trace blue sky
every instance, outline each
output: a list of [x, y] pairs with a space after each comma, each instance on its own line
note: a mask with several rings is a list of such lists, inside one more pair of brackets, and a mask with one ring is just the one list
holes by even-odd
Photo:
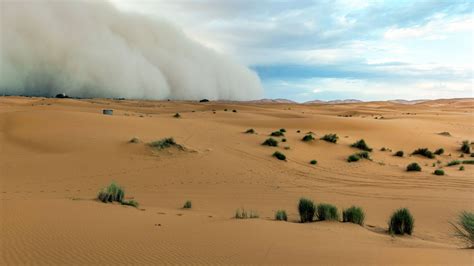
[[315, 99], [328, 100], [352, 98], [366, 100], [473, 97], [474, 35], [474, 1], [430, 1], [426, 0], [410, 1], [364, 1], [360, 0], [334, 1], [286, 0], [156, 0], [111, 0], [115, 5], [121, 9], [171, 21], [181, 27], [190, 37], [219, 52], [228, 54], [255, 70], [262, 80], [266, 98], [286, 98], [302, 102]]

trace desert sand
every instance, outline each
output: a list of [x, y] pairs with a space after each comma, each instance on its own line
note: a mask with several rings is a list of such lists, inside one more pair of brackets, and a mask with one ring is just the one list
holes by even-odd
[[[454, 237], [450, 223], [461, 210], [474, 211], [474, 165], [465, 165], [465, 171], [458, 171], [459, 166], [445, 167], [446, 163], [459, 158], [461, 141], [474, 139], [474, 99], [439, 100], [407, 105], [387, 102], [311, 105], [217, 102], [140, 101], [97, 99], [58, 99], [15, 97], [0, 97], [0, 265], [39, 264], [308, 264], [357, 265], [422, 264], [473, 265], [474, 252]], [[297, 204], [301, 197], [311, 198], [317, 203], [332, 203], [341, 210], [354, 205], [362, 206], [366, 214], [365, 226], [339, 222], [299, 223]], [[413, 236], [392, 236], [386, 232], [388, 219], [392, 212], [401, 207], [408, 207], [416, 220]], [[114, 181], [125, 188], [126, 198], [140, 202], [139, 208], [96, 201], [97, 192]], [[357, 151], [349, 145], [362, 138], [373, 148], [372, 159], [348, 164], [346, 157]], [[186, 150], [172, 149], [156, 152], [146, 143], [171, 136]], [[287, 141], [278, 147], [261, 146], [271, 132], [285, 127]], [[445, 153], [435, 159], [407, 155], [422, 146], [433, 150], [444, 147]], [[257, 211], [260, 217], [256, 219], [233, 219], [237, 208]], [[337, 144], [324, 142], [318, 138], [327, 133], [337, 133], [340, 138]], [[274, 212], [284, 208], [289, 216], [288, 222], [274, 221]], [[300, 140], [307, 131], [315, 132], [317, 140], [310, 144]], [[421, 172], [406, 172], [405, 167], [412, 162], [418, 162], [423, 168]], [[288, 161], [280, 161], [271, 156], [276, 149], [286, 154]], [[445, 176], [433, 175], [438, 159], [446, 172]], [[102, 115], [102, 109], [114, 109], [114, 116]], [[192, 209], [181, 209], [186, 200], [192, 200]], [[403, 158], [392, 156], [398, 149], [406, 152]], [[248, 128], [254, 128], [257, 134], [243, 134]], [[128, 143], [134, 137], [138, 138], [140, 143]], [[318, 161], [317, 165], [308, 164], [313, 159]], [[383, 146], [393, 151], [379, 151]], [[182, 118], [172, 117], [178, 111]], [[451, 136], [439, 135], [448, 131]]]

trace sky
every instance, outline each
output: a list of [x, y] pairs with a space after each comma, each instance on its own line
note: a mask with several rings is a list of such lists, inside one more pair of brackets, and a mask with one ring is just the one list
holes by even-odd
[[286, 0], [109, 0], [121, 10], [138, 13], [154, 18], [169, 21], [182, 29], [186, 34], [204, 45], [221, 53], [229, 55], [257, 72], [262, 82], [266, 98], [283, 98], [298, 101], [349, 99], [374, 100], [405, 99], [409, 100], [466, 97], [474, 97], [474, 1], [450, 0], [439, 1], [421, 0], [366, 1], [360, 0], [332, 1]]

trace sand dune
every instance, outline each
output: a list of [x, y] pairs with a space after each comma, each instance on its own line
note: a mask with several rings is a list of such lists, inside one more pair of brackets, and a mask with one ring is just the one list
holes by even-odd
[[[461, 210], [473, 211], [474, 165], [465, 165], [465, 171], [459, 171], [457, 166], [445, 167], [446, 176], [432, 175], [438, 160], [442, 166], [460, 156], [459, 148], [463, 139], [474, 140], [473, 123], [474, 99], [427, 101], [410, 105], [393, 102], [312, 105], [220, 102], [208, 103], [93, 99], [89, 100], [0, 97], [0, 220], [1, 224], [0, 265], [38, 264], [303, 264], [424, 264], [473, 265], [474, 253], [455, 238], [449, 224]], [[335, 222], [298, 223], [297, 201], [303, 196], [334, 204], [340, 209], [355, 205], [363, 207], [367, 215], [365, 226]], [[399, 207], [408, 207], [416, 219], [413, 236], [393, 237], [385, 232], [390, 214]], [[114, 180], [125, 188], [127, 199], [133, 198], [140, 203], [139, 208], [96, 202], [97, 191]], [[374, 149], [371, 160], [348, 164], [345, 159], [356, 150], [349, 145], [363, 137]], [[417, 156], [394, 157], [393, 152], [403, 150], [407, 154], [419, 147], [445, 148], [445, 153], [433, 160]], [[187, 149], [155, 152], [145, 143], [171, 136]], [[277, 148], [260, 145], [271, 132], [285, 127], [287, 141]], [[305, 143], [300, 140], [308, 130], [314, 132], [318, 138], [327, 133], [336, 133], [341, 137], [337, 144], [320, 141]], [[232, 218], [237, 207], [259, 212], [259, 219], [238, 220]], [[274, 222], [274, 211], [285, 208], [289, 216], [289, 222]], [[418, 162], [424, 170], [418, 173], [407, 173], [404, 168], [411, 162]], [[276, 149], [286, 154], [287, 162], [278, 161], [271, 156]], [[186, 200], [193, 200], [193, 209], [180, 209]], [[113, 116], [101, 115], [104, 108], [115, 110]], [[254, 128], [258, 134], [243, 134], [249, 128]], [[128, 143], [132, 137], [138, 137], [140, 143]], [[311, 159], [317, 159], [318, 165], [309, 165]], [[177, 111], [182, 115], [179, 119], [172, 117]], [[442, 136], [439, 132], [449, 132], [452, 136]], [[383, 146], [393, 151], [379, 151]]]

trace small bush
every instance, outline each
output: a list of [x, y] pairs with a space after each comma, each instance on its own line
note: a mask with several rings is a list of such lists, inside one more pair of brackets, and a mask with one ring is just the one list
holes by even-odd
[[421, 171], [421, 166], [418, 164], [416, 163], [412, 163], [408, 165], [406, 169], [408, 171]]
[[349, 162], [356, 162], [360, 160], [360, 157], [355, 154], [351, 155], [347, 158], [348, 163]]
[[298, 133], [299, 133], [302, 131], [300, 130], [295, 131]]
[[255, 134], [255, 130], [252, 128], [247, 130], [244, 132], [247, 134]]
[[122, 187], [121, 187], [114, 182], [107, 187], [102, 189], [98, 194], [98, 199], [105, 203], [110, 202], [118, 202], [122, 203], [125, 193]]
[[448, 166], [452, 166], [461, 164], [461, 161], [457, 160], [453, 160], [451, 161], [446, 165]]
[[465, 170], [464, 166], [460, 166], [459, 169], [459, 171], [464, 171]]
[[325, 220], [338, 220], [339, 218], [337, 207], [334, 206], [330, 204], [326, 204], [322, 203], [324, 204], [319, 204], [317, 207], [317, 213], [318, 219], [322, 221]]
[[176, 143], [173, 138], [165, 138], [160, 140], [159, 140], [149, 143], [149, 147], [150, 145], [151, 147], [159, 150], [167, 148], [174, 146], [177, 146], [182, 147]]
[[435, 158], [435, 155], [430, 151], [426, 148], [420, 148], [412, 152], [412, 155], [420, 155], [431, 159]]
[[274, 152], [272, 156], [277, 158], [279, 160], [286, 160], [286, 156], [282, 153], [278, 151], [277, 151], [275, 152]]
[[286, 142], [287, 140], [288, 139], [284, 138], [283, 137], [282, 142]]
[[348, 222], [358, 224], [362, 226], [364, 223], [365, 215], [362, 209], [362, 208], [354, 206], [350, 207], [350, 208], [343, 210], [343, 222]]
[[237, 209], [234, 217], [237, 219], [248, 219], [259, 218], [259, 214], [254, 211], [250, 210], [251, 211], [246, 211], [246, 210], [242, 208], [243, 209]]
[[414, 225], [414, 220], [411, 214], [408, 209], [404, 208], [398, 210], [393, 213], [390, 219], [389, 224], [389, 230], [390, 234], [394, 234], [401, 235], [406, 234], [404, 233], [411, 235], [413, 231]]
[[129, 142], [130, 143], [134, 143], [135, 144], [140, 142], [140, 141], [137, 137], [133, 137]]
[[403, 157], [404, 156], [404, 152], [400, 150], [401, 151], [398, 151], [393, 155], [399, 157]]
[[462, 145], [460, 149], [462, 152], [467, 154], [471, 153], [470, 150], [470, 145], [468, 140], [464, 140], [462, 143]]
[[184, 203], [183, 208], [184, 209], [188, 209], [192, 208], [192, 202], [189, 200], [188, 200]]
[[233, 109], [235, 110], [232, 110], [232, 112], [237, 113], [237, 110]]
[[337, 142], [339, 138], [337, 135], [338, 134], [328, 134], [324, 135], [321, 139], [322, 140], [333, 143], [337, 143]]
[[442, 155], [444, 153], [444, 149], [442, 148], [437, 149], [434, 153], [436, 155]]
[[287, 130], [283, 128], [282, 127], [279, 131], [283, 133], [287, 132], [285, 131]]
[[182, 116], [178, 113], [177, 113], [172, 117], [179, 118]]
[[466, 164], [474, 164], [474, 160], [465, 160], [461, 163]]
[[137, 201], [133, 200], [128, 200], [130, 201], [122, 201], [121, 204], [123, 205], [132, 206], [136, 208], [138, 208], [139, 204]]
[[360, 149], [366, 151], [371, 152], [373, 149], [369, 147], [366, 143], [364, 139], [362, 139], [356, 142], [351, 145], [352, 147]]
[[464, 241], [470, 248], [474, 248], [474, 213], [472, 212], [471, 212], [464, 211], [459, 214], [458, 219], [455, 223], [451, 223], [451, 224], [454, 228], [456, 238], [457, 237]]
[[283, 137], [284, 135], [284, 133], [280, 131], [275, 131], [273, 132], [269, 135], [276, 137]]
[[316, 207], [312, 200], [304, 198], [301, 198], [298, 205], [298, 209], [300, 217], [300, 220], [302, 223], [311, 222], [313, 221], [316, 210]]
[[271, 146], [275, 147], [278, 146], [278, 141], [272, 138], [269, 138], [267, 139], [261, 144], [267, 146]]
[[379, 150], [382, 151], [387, 151], [387, 148], [383, 147]]
[[432, 173], [439, 176], [443, 176], [445, 174], [444, 170], [440, 169], [437, 169]]
[[275, 220], [282, 221], [287, 221], [287, 215], [285, 210], [277, 210], [275, 214]]
[[227, 108], [223, 110], [226, 112], [229, 110]]
[[309, 134], [305, 135], [302, 139], [302, 141], [307, 142], [309, 142], [315, 140], [315, 139], [312, 134]]
[[311, 159], [310, 164], [315, 165], [317, 164], [317, 160], [312, 160]]
[[367, 151], [363, 151], [363, 152], [356, 153], [355, 155], [360, 157], [361, 158], [366, 159], [370, 159], [370, 156], [368, 152]]

